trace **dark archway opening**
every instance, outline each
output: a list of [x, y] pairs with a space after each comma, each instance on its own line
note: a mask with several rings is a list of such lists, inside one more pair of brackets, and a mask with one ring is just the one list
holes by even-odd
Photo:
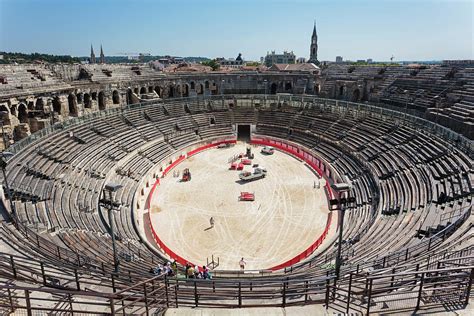
[[148, 89], [148, 93], [153, 93], [154, 89], [153, 91], [153, 86], [149, 86]]
[[18, 118], [21, 123], [28, 123], [28, 115], [27, 106], [24, 104], [20, 104], [18, 108]]
[[59, 114], [61, 114], [61, 104], [59, 98], [60, 97], [55, 97], [52, 102], [53, 107], [53, 111]]
[[339, 95], [338, 93], [339, 97], [340, 97], [344, 95], [344, 87], [342, 86], [340, 87], [339, 88]]
[[285, 91], [288, 91], [292, 89], [292, 85], [291, 82], [287, 82], [286, 84], [285, 82]]
[[360, 96], [360, 91], [359, 89], [355, 89], [352, 94], [352, 96], [351, 101], [355, 102], [359, 100]]
[[84, 107], [87, 108], [91, 108], [92, 104], [91, 100], [91, 96], [87, 93], [85, 94], [84, 95]]
[[43, 112], [44, 110], [44, 104], [45, 106], [43, 98], [39, 98], [36, 100], [35, 109], [35, 110]]
[[140, 95], [145, 94], [146, 94], [146, 88], [144, 87], [143, 86], [140, 90]]
[[130, 89], [128, 89], [127, 92], [127, 104], [131, 104], [132, 102], [133, 91]]
[[238, 125], [237, 129], [238, 135], [238, 139], [244, 141], [250, 141], [250, 125]]
[[174, 97], [175, 93], [174, 88], [175, 87], [171, 86], [170, 85], [168, 95], [170, 98]]
[[188, 84], [185, 84], [184, 87], [184, 91], [183, 95], [184, 97], [188, 97], [189, 95], [189, 93], [190, 89]]
[[98, 98], [98, 104], [99, 110], [105, 110], [106, 108], [106, 104], [105, 95], [103, 91], [101, 91], [100, 93], [99, 91]]
[[77, 110], [76, 98], [75, 97], [73, 94], [70, 94], [68, 97], [68, 103], [69, 115], [72, 116], [76, 116], [78, 115]]
[[162, 88], [158, 86], [157, 85], [154, 89], [155, 93], [160, 97], [162, 97]]
[[276, 83], [272, 83], [270, 87], [270, 94], [276, 94], [277, 92], [277, 85]]
[[83, 95], [84, 94], [80, 93], [76, 95], [76, 99], [78, 104], [81, 104], [83, 101]]
[[120, 104], [120, 96], [118, 91], [116, 90], [114, 90], [113, 93], [112, 98], [113, 104]]
[[16, 105], [12, 105], [10, 108], [10, 111], [11, 115], [18, 117], [17, 108], [17, 106]]

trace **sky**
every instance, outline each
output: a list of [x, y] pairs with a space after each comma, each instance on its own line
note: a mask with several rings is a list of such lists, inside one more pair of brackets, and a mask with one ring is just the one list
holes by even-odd
[[80, 56], [89, 56], [91, 43], [98, 55], [102, 43], [105, 55], [148, 53], [155, 55], [194, 56], [235, 58], [240, 52], [245, 60], [258, 60], [269, 51], [293, 51], [297, 57], [309, 58], [309, 47], [314, 21], [316, 21], [318, 34], [318, 60], [333, 60], [339, 55], [346, 59], [353, 60], [370, 58], [380, 61], [388, 61], [392, 55], [395, 60], [419, 60], [474, 59], [473, 21], [474, 17], [474, 0], [256, 0], [14, 0], [0, 0], [0, 51], [29, 53], [34, 52]]

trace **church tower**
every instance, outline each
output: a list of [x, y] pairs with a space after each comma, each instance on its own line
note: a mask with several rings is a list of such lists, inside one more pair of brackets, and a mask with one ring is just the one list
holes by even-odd
[[91, 44], [91, 51], [89, 63], [91, 64], [95, 64], [96, 62], [95, 54], [94, 53], [93, 47]]
[[316, 22], [314, 22], [314, 26], [313, 31], [311, 38], [310, 53], [310, 57], [308, 61], [309, 63], [313, 63], [317, 65], [319, 64], [319, 62], [317, 58], [317, 54], [318, 48], [317, 39]]
[[101, 64], [105, 64], [105, 55], [104, 55], [102, 46], [101, 44], [100, 57], [100, 62]]

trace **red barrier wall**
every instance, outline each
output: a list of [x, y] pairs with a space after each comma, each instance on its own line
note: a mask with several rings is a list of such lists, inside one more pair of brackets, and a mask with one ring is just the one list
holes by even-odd
[[[253, 139], [251, 143], [261, 145], [274, 147], [286, 152], [304, 161], [319, 173], [318, 174], [326, 179], [326, 184], [325, 188], [329, 199], [332, 199], [333, 193], [327, 180], [327, 173], [323, 172], [317, 164], [321, 165], [321, 161], [308, 152], [302, 149], [285, 143], [267, 139]], [[274, 271], [295, 264], [311, 255], [322, 243], [328, 234], [331, 223], [332, 213], [329, 213], [327, 219], [326, 227], [322, 234], [319, 238], [304, 251], [293, 258], [283, 263], [268, 269]], [[151, 216], [149, 211], [149, 223], [152, 234], [155, 241], [162, 251], [182, 265], [185, 265], [187, 261], [194, 266], [194, 264], [183, 258], [175, 253], [163, 243], [154, 229], [151, 220]], [[236, 140], [225, 140], [218, 142], [207, 144], [196, 149], [192, 150], [187, 153], [188, 157], [196, 154], [202, 151], [224, 143], [236, 143]], [[182, 154], [178, 159], [171, 163], [163, 172], [163, 176], [164, 176], [186, 158]], [[158, 178], [150, 191], [146, 204], [146, 208], [149, 209], [152, 196], [156, 188], [160, 182]]]
[[[184, 265], [188, 262], [194, 266], [194, 264], [186, 260], [182, 257], [178, 255], [165, 245], [156, 232], [153, 227], [151, 219], [150, 211], [148, 212], [149, 218], [149, 227], [153, 237], [158, 246], [162, 249], [161, 250], [171, 258], [175, 260], [182, 265]], [[187, 155], [188, 157], [198, 153], [204, 150], [226, 143], [236, 143], [236, 140], [225, 140], [221, 141], [218, 141], [214, 143], [210, 143], [188, 152]], [[163, 177], [186, 158], [186, 156], [182, 155], [168, 166], [164, 169], [162, 177]], [[151, 199], [157, 186], [160, 184], [160, 180], [158, 178], [153, 185], [148, 196], [147, 200], [145, 204], [146, 209], [150, 208]]]
[[[276, 141], [271, 139], [262, 138], [260, 139], [252, 139], [251, 143], [266, 146], [272, 146], [288, 153], [304, 161], [320, 174], [319, 175], [325, 178], [326, 182], [325, 189], [328, 195], [328, 200], [334, 196], [327, 177], [329, 173], [324, 173], [319, 166], [324, 166], [319, 159], [315, 157], [310, 153], [300, 148], [280, 141]], [[322, 243], [328, 234], [330, 228], [332, 217], [331, 211], [328, 215], [325, 228], [321, 236], [303, 252], [291, 259], [281, 264], [270, 268], [273, 271], [295, 264], [311, 255]]]

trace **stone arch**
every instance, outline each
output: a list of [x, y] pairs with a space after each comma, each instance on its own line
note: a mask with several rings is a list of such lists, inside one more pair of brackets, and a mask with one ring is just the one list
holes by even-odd
[[28, 123], [28, 112], [27, 107], [25, 104], [21, 103], [18, 107], [18, 118], [21, 123]]
[[359, 100], [360, 98], [360, 91], [359, 89], [355, 89], [352, 94], [351, 101], [355, 102]]
[[137, 87], [136, 88], [135, 87], [133, 91], [137, 96], [139, 93], [139, 88]]
[[68, 97], [68, 103], [69, 115], [72, 116], [76, 116], [78, 115], [77, 104], [77, 100], [75, 95], [71, 93]]
[[285, 85], [285, 91], [288, 91], [292, 89], [292, 83], [290, 82], [286, 82]]
[[112, 100], [113, 104], [120, 104], [120, 95], [118, 91], [116, 90], [114, 90], [112, 94]]
[[43, 98], [38, 98], [36, 101], [35, 106], [35, 110], [43, 112], [44, 110], [45, 103]]
[[315, 85], [314, 90], [315, 94], [319, 95], [320, 91], [320, 85]]
[[270, 94], [276, 94], [277, 92], [277, 88], [278, 88], [276, 83], [272, 83], [270, 87]]
[[133, 92], [131, 88], [130, 87], [127, 91], [127, 104], [131, 104], [132, 102]]
[[175, 95], [175, 90], [174, 86], [169, 86], [168, 96], [171, 98], [173, 98]]
[[61, 104], [60, 99], [57, 95], [56, 97], [54, 97], [52, 101], [53, 111], [59, 114], [61, 114]]
[[77, 93], [76, 96], [76, 100], [78, 104], [79, 104], [83, 103], [84, 95], [81, 91], [80, 93]]
[[17, 109], [17, 105], [15, 104], [11, 106], [10, 107], [10, 111], [11, 115], [16, 116], [18, 116]]
[[100, 91], [98, 95], [98, 104], [99, 110], [105, 110], [106, 108], [106, 102], [105, 93], [102, 91]]
[[198, 84], [197, 87], [197, 94], [201, 95], [204, 94], [204, 88], [203, 84]]
[[162, 88], [159, 86], [155, 86], [154, 90], [158, 95], [160, 97], [164, 96], [162, 94]]
[[35, 105], [33, 101], [29, 101], [27, 107], [29, 111], [31, 111], [35, 110]]
[[344, 86], [340, 86], [339, 89], [339, 91], [338, 96], [341, 97], [344, 95]]
[[153, 86], [149, 86], [148, 89], [148, 93], [153, 93], [154, 89]]
[[97, 91], [96, 93], [95, 91], [91, 93], [92, 100], [97, 101], [98, 93], [97, 95]]
[[139, 90], [140, 95], [148, 93], [147, 92], [146, 87], [141, 87], [140, 92]]
[[185, 97], [189, 97], [190, 90], [190, 86], [189, 84], [185, 84], [183, 85], [183, 89], [182, 96]]
[[196, 85], [194, 81], [191, 81], [190, 84], [190, 88], [191, 90], [195, 90]]
[[205, 85], [205, 89], [209, 89], [210, 88], [210, 84], [208, 80], [206, 80], [205, 83], [204, 87]]
[[92, 107], [92, 103], [90, 94], [86, 93], [84, 95], [84, 107], [86, 108], [90, 108]]

